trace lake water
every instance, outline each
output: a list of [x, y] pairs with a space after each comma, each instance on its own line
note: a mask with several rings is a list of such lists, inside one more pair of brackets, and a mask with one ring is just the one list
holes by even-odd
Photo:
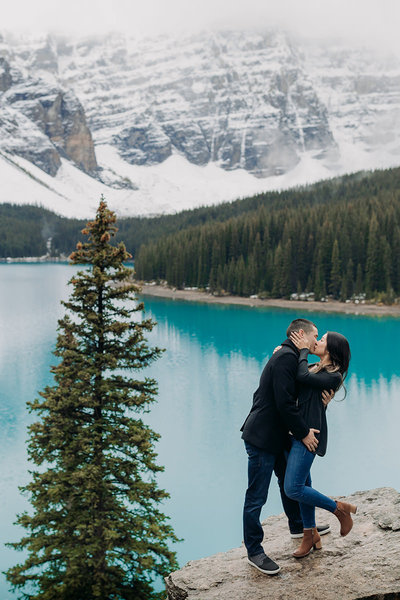
[[[201, 304], [145, 297], [146, 313], [159, 323], [150, 336], [152, 343], [166, 349], [164, 355], [145, 372], [159, 382], [158, 402], [145, 420], [162, 436], [157, 446], [160, 464], [166, 466], [159, 478], [160, 486], [168, 490], [172, 497], [164, 505], [177, 535], [185, 540], [176, 547], [180, 564], [240, 545], [242, 539], [241, 512], [246, 483], [246, 458], [239, 430], [251, 406], [251, 399], [263, 367], [275, 346], [285, 338], [284, 333], [289, 322], [298, 315], [295, 303], [292, 310], [267, 309]], [[307, 313], [307, 317], [315, 321], [321, 334], [327, 330], [338, 330], [349, 338], [353, 356], [347, 384], [348, 394], [343, 402], [332, 401], [328, 409], [329, 441], [327, 456], [316, 459], [313, 468], [314, 487], [329, 495], [344, 495], [357, 490], [388, 486], [400, 489], [398, 425], [400, 418], [400, 373], [398, 347], [400, 335], [400, 319]], [[52, 353], [56, 339], [57, 320], [65, 312], [59, 301], [68, 295], [67, 283], [75, 269], [66, 265], [19, 265], [0, 265], [0, 411], [2, 446], [0, 469], [2, 496], [0, 507], [0, 572], [23, 560], [23, 556], [4, 546], [4, 542], [19, 540], [24, 531], [12, 524], [17, 513], [30, 507], [17, 487], [28, 481], [26, 453], [26, 427], [35, 417], [28, 413], [25, 403], [52, 381], [49, 367], [56, 361]], [[263, 517], [282, 512], [277, 486], [273, 480]], [[0, 584], [0, 599], [15, 597], [7, 592], [7, 584], [3, 575]]]

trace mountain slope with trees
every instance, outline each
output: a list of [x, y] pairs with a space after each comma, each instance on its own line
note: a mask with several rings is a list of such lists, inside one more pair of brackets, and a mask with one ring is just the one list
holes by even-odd
[[[330, 294], [335, 298], [346, 299], [355, 294], [365, 293], [378, 299], [391, 300], [400, 294], [400, 168], [358, 173], [280, 192], [270, 192], [216, 206], [184, 211], [175, 215], [164, 215], [152, 218], [126, 218], [119, 221], [118, 241], [122, 238], [134, 258], [138, 277], [143, 280], [165, 280], [173, 286], [210, 287], [211, 291], [243, 295], [259, 294], [276, 297], [284, 297], [297, 292], [313, 292], [317, 299]], [[46, 253], [46, 243], [51, 237], [51, 253], [56, 256], [61, 253], [69, 254], [79, 238], [84, 222], [61, 217], [42, 208], [25, 206], [0, 205], [0, 257], [40, 255]]]
[[363, 176], [332, 180], [301, 190], [293, 190], [282, 195], [280, 204], [265, 199], [255, 210], [218, 222], [208, 222], [201, 226], [192, 227], [141, 247], [136, 260], [137, 276], [144, 280], [163, 280], [176, 287], [192, 286], [209, 288], [214, 292], [226, 292], [239, 295], [261, 294], [268, 297], [288, 297], [291, 293], [312, 292], [318, 300], [328, 294], [343, 301], [355, 294], [367, 293], [367, 297], [390, 301], [400, 294], [400, 169], [394, 169]]
[[[140, 246], [164, 236], [171, 235], [191, 227], [217, 222], [223, 222], [235, 217], [254, 212], [263, 207], [268, 211], [283, 209], [319, 205], [329, 205], [343, 198], [355, 200], [374, 196], [378, 198], [382, 192], [396, 194], [400, 184], [400, 168], [370, 172], [363, 172], [336, 178], [311, 185], [279, 192], [268, 192], [216, 206], [188, 210], [172, 215], [162, 215], [150, 218], [119, 218], [119, 231], [116, 238], [124, 241], [130, 253], [135, 256]], [[86, 220], [65, 218], [43, 208], [24, 205], [0, 204], [0, 258], [27, 256], [38, 256], [46, 253], [46, 243], [51, 236], [51, 254], [56, 256], [61, 253], [68, 254], [74, 249], [80, 237], [80, 231], [85, 226]]]

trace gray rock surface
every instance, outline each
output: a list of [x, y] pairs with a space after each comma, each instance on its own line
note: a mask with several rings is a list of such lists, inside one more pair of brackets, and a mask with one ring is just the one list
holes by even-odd
[[[59, 46], [60, 60], [59, 78], [73, 88], [84, 104], [96, 140], [111, 143], [117, 147], [121, 156], [130, 163], [151, 165], [162, 162], [174, 152], [178, 152], [198, 166], [213, 162], [227, 170], [242, 168], [259, 177], [281, 174], [293, 168], [304, 152], [327, 153], [334, 155], [337, 149], [330, 128], [328, 114], [311, 82], [299, 53], [285, 35], [269, 31], [261, 35], [246, 35], [235, 31], [216, 34], [203, 34], [183, 39], [158, 39], [129, 52], [129, 41], [110, 37], [99, 47], [96, 39], [74, 47]], [[101, 107], [95, 98], [102, 98]]]
[[[9, 88], [2, 98], [3, 102], [9, 104], [17, 111], [32, 121], [53, 145], [60, 155], [66, 157], [87, 173], [94, 173], [97, 167], [92, 136], [87, 126], [83, 107], [71, 90], [67, 91], [47, 84], [41, 80], [34, 80], [29, 78], [17, 83]], [[60, 160], [49, 162], [43, 165], [43, 161], [39, 161], [38, 166], [50, 174], [55, 175], [60, 164]], [[34, 152], [34, 148], [26, 147], [26, 151]]]
[[10, 154], [19, 156], [31, 162], [50, 175], [55, 176], [61, 164], [60, 156], [57, 150], [46, 135], [41, 131], [39, 127], [35, 126], [30, 119], [7, 103], [0, 97], [0, 151], [4, 151]]
[[[113, 144], [124, 159], [133, 164], [152, 165], [165, 160], [172, 152], [181, 154], [194, 164], [203, 165], [212, 162], [227, 170], [245, 169], [259, 178], [289, 172], [304, 157], [313, 157], [333, 172], [352, 170], [356, 164], [368, 164], [367, 156], [374, 152], [391, 156], [394, 163], [398, 163], [400, 123], [400, 65], [397, 57], [378, 56], [373, 51], [357, 47], [345, 47], [328, 42], [311, 44], [276, 31], [266, 30], [262, 32], [225, 31], [175, 37], [167, 35], [141, 41], [121, 36], [86, 39], [78, 43], [57, 41], [58, 77], [63, 86], [72, 88], [83, 104], [96, 144]], [[353, 162], [358, 155], [361, 162]]]
[[51, 36], [47, 36], [32, 47], [31, 41], [23, 42], [18, 56], [2, 36], [0, 42], [0, 150], [23, 157], [31, 162], [50, 175], [56, 175], [61, 165], [61, 157], [67, 158], [82, 170], [91, 175], [97, 174], [97, 164], [92, 136], [86, 121], [86, 116], [82, 105], [73, 90], [64, 88], [57, 79], [58, 65], [57, 45]]
[[12, 78], [10, 72], [10, 68], [9, 64], [4, 57], [0, 57], [0, 92], [4, 92], [4, 91], [8, 90], [12, 83]]
[[354, 518], [354, 528], [345, 539], [339, 536], [339, 523], [333, 514], [317, 510], [318, 523], [329, 522], [333, 532], [322, 537], [323, 548], [302, 559], [293, 559], [291, 554], [301, 541], [289, 538], [285, 515], [269, 517], [263, 524], [265, 534], [264, 547], [268, 555], [278, 562], [282, 571], [274, 577], [264, 575], [247, 564], [245, 546], [202, 559], [190, 562], [180, 570], [173, 573], [166, 579], [169, 600], [318, 600], [367, 600], [400, 599], [400, 494], [392, 488], [380, 488], [356, 493], [345, 499], [358, 505], [358, 511]]
[[[0, 137], [0, 149], [17, 152], [53, 176], [57, 172], [63, 156], [110, 187], [129, 190], [146, 189], [143, 198], [153, 198], [153, 191], [168, 173], [169, 166], [146, 170], [155, 176], [149, 188], [128, 164], [155, 167], [177, 154], [198, 167], [213, 164], [228, 171], [244, 170], [260, 179], [283, 176], [265, 185], [294, 185], [304, 177], [313, 180], [349, 172], [398, 165], [400, 157], [400, 59], [371, 48], [361, 48], [356, 42], [345, 45], [332, 40], [308, 40], [269, 28], [267, 23], [265, 29], [256, 31], [236, 30], [209, 31], [144, 38], [116, 33], [87, 38], [47, 35], [27, 36], [8, 33], [0, 37], [0, 97], [22, 115], [30, 119], [32, 128], [18, 140]], [[1, 129], [16, 133], [25, 131], [25, 123], [10, 122], [0, 111]], [[237, 197], [254, 193], [254, 179], [240, 176]], [[201, 168], [194, 171], [193, 197], [202, 185]], [[46, 142], [42, 140], [37, 151], [31, 140], [44, 133], [52, 147], [44, 149]], [[176, 211], [176, 206], [162, 195], [161, 211]], [[232, 200], [232, 192], [224, 191], [221, 200]], [[97, 167], [94, 145], [98, 148], [101, 170]]]

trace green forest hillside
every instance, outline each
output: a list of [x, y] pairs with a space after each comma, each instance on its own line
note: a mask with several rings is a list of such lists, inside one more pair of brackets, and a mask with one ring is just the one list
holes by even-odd
[[[380, 171], [359, 173], [281, 192], [270, 192], [212, 207], [207, 207], [151, 218], [127, 218], [118, 220], [119, 230], [116, 241], [123, 240], [134, 257], [138, 278], [145, 280], [164, 280], [176, 287], [193, 286], [240, 295], [260, 294], [265, 296], [286, 297], [293, 293], [309, 292], [320, 298], [328, 294], [343, 300], [361, 292], [378, 299], [391, 300], [400, 295], [400, 168]], [[37, 256], [46, 254], [46, 244], [51, 237], [51, 255], [69, 254], [82, 236], [80, 232], [86, 221], [67, 219], [42, 208], [4, 204], [0, 206], [0, 257]]]
[[[118, 239], [123, 241], [134, 256], [140, 246], [163, 236], [176, 233], [185, 229], [212, 222], [223, 222], [246, 213], [254, 212], [262, 206], [270, 210], [288, 207], [304, 206], [317, 203], [329, 204], [342, 197], [353, 198], [361, 198], [373, 194], [378, 194], [380, 190], [397, 192], [400, 175], [400, 169], [353, 174], [312, 185], [281, 192], [270, 192], [215, 206], [183, 211], [174, 215], [165, 215], [149, 218], [122, 218], [118, 220], [119, 230]], [[38, 256], [46, 253], [46, 242], [52, 237], [52, 254], [57, 255], [61, 253], [68, 254], [74, 249], [78, 240], [82, 238], [80, 231], [87, 223], [83, 220], [63, 218], [48, 210], [38, 207], [7, 204], [0, 204], [0, 258], [24, 256]]]
[[176, 287], [209, 287], [213, 292], [246, 295], [258, 294], [265, 297], [287, 297], [294, 293], [314, 293], [317, 300], [329, 294], [335, 298], [345, 300], [355, 295], [364, 294], [377, 300], [392, 301], [400, 294], [400, 169], [382, 171], [338, 179], [274, 196], [270, 194], [250, 200], [258, 203], [256, 208], [220, 221], [215, 219], [200, 226], [194, 226], [144, 245], [139, 250], [135, 264], [138, 277], [143, 280], [163, 280]]

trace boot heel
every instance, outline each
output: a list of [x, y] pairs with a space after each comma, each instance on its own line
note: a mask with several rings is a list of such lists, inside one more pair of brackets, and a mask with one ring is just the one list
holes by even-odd
[[350, 511], [352, 514], [356, 514], [357, 510], [357, 506], [353, 505], [350, 504]]
[[316, 542], [313, 546], [314, 550], [320, 550], [322, 549], [322, 545], [321, 541]]

